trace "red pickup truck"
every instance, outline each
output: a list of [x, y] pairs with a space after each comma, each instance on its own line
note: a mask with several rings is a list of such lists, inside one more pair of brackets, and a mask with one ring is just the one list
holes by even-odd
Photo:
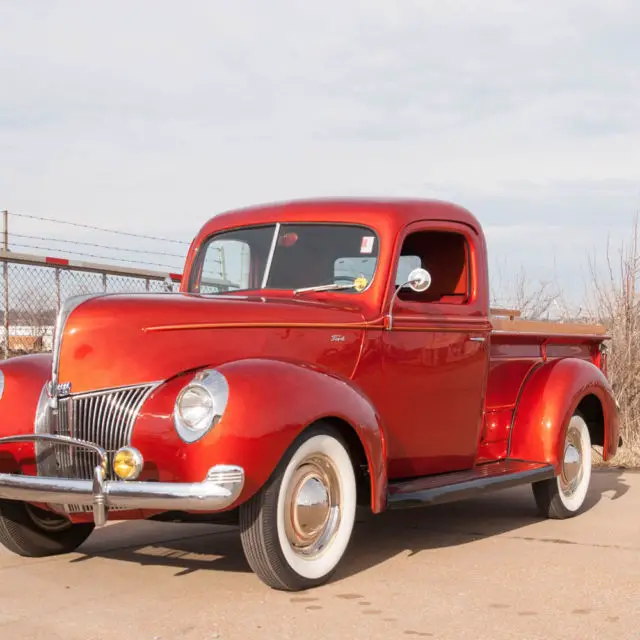
[[216, 215], [202, 227], [190, 247], [179, 292], [162, 294], [102, 294], [68, 299], [58, 314], [53, 353], [18, 357], [0, 363], [0, 543], [17, 554], [35, 556], [71, 552], [107, 520], [132, 519], [237, 523], [248, 564], [269, 587], [299, 591], [329, 579], [348, 547], [358, 505], [373, 511], [429, 505], [525, 483], [532, 485], [534, 500], [543, 517], [566, 518], [582, 511], [591, 478], [591, 445], [601, 445], [606, 460], [620, 447], [618, 407], [606, 376], [606, 333], [602, 326], [525, 321], [490, 309], [486, 245], [481, 225], [467, 209], [443, 202], [352, 199], [301, 201], [254, 207]]

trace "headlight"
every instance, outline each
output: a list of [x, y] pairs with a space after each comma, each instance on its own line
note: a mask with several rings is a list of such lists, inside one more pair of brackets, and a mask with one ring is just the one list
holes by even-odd
[[221, 418], [228, 402], [228, 385], [225, 377], [219, 372], [215, 370], [205, 370], [198, 373], [192, 382], [186, 385], [177, 398], [174, 409], [174, 423], [179, 436], [186, 442], [194, 442], [207, 433]]

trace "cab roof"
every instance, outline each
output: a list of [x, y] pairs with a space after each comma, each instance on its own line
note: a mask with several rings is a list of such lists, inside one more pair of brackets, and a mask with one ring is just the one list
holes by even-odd
[[370, 226], [380, 231], [393, 230], [397, 231], [413, 222], [421, 220], [445, 220], [464, 224], [470, 227], [477, 233], [481, 233], [480, 223], [473, 214], [461, 206], [448, 202], [429, 199], [323, 198], [261, 204], [223, 212], [212, 217], [202, 228], [198, 236], [203, 238], [221, 230], [241, 226], [252, 226], [278, 222], [285, 223], [308, 222], [340, 222]]

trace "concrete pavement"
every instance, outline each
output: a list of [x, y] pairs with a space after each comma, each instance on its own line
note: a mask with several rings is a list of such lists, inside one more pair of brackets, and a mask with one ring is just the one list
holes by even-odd
[[0, 640], [75, 640], [126, 638], [138, 640], [250, 640], [259, 638], [348, 639], [487, 639], [640, 640], [640, 474], [631, 472], [595, 471], [587, 513], [567, 521], [539, 520], [529, 486], [510, 489], [479, 499], [424, 509], [392, 513], [360, 521], [344, 564], [329, 585], [296, 595], [269, 590], [247, 569], [236, 530], [226, 527], [148, 523], [115, 523], [95, 532], [78, 553], [63, 557], [27, 560], [0, 549]]

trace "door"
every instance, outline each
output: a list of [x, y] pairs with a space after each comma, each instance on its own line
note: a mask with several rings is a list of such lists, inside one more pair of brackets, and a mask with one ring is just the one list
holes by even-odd
[[[428, 270], [433, 281], [425, 292], [417, 293], [408, 288], [401, 289], [394, 302], [392, 329], [383, 331], [383, 353], [384, 401], [382, 412], [388, 430], [389, 478], [405, 478], [468, 469], [475, 463], [482, 425], [484, 393], [487, 378], [489, 329], [486, 272], [483, 240], [466, 226], [431, 221], [410, 225], [401, 238], [399, 255], [395, 267], [395, 286], [405, 283], [412, 268], [421, 267]], [[391, 286], [387, 300], [391, 299], [395, 287]]]

